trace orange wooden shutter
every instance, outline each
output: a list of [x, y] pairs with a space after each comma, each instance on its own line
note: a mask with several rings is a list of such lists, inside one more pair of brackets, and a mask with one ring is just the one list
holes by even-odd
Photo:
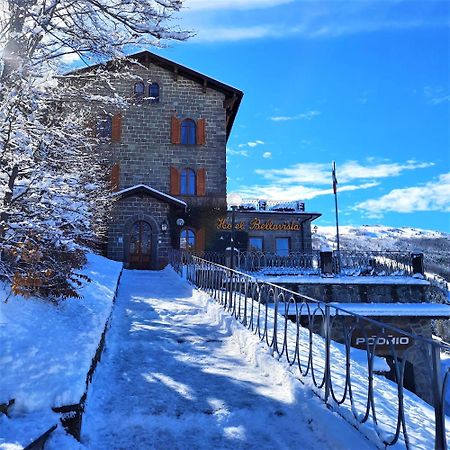
[[180, 193], [180, 179], [178, 170], [174, 167], [170, 167], [170, 191], [171, 195], [179, 195]]
[[121, 140], [122, 122], [122, 116], [120, 113], [116, 114], [112, 117], [112, 125], [111, 140], [115, 142], [119, 142]]
[[120, 167], [119, 163], [115, 163], [112, 167], [111, 172], [111, 189], [114, 193], [115, 192], [119, 189], [120, 181]]
[[171, 143], [174, 144], [180, 144], [181, 140], [181, 134], [180, 121], [174, 116], [172, 116], [171, 121]]
[[203, 168], [197, 170], [197, 195], [200, 196], [204, 196], [206, 193], [206, 170]]
[[196, 232], [196, 252], [204, 252], [205, 250], [205, 228], [203, 227]]
[[198, 146], [199, 145], [205, 145], [206, 141], [206, 132], [205, 134], [206, 123], [205, 119], [198, 119], [197, 124], [197, 130], [196, 128], [197, 135], [196, 137]]

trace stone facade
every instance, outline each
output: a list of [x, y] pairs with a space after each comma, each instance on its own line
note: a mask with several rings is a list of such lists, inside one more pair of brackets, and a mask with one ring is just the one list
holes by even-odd
[[[108, 84], [99, 83], [93, 87], [95, 94], [110, 95], [114, 92], [127, 100], [128, 106], [122, 110], [96, 111], [95, 105], [91, 105], [92, 114], [99, 123], [106, 116], [112, 117], [111, 141], [101, 149], [108, 153], [112, 169], [112, 183], [119, 196], [110, 219], [106, 251], [107, 256], [130, 266], [130, 250], [142, 246], [143, 235], [136, 235], [133, 225], [144, 221], [146, 225], [145, 248], [151, 255], [144, 268], [159, 268], [167, 264], [170, 247], [177, 247], [182, 226], [177, 225], [177, 219], [184, 219], [184, 227], [204, 236], [203, 224], [191, 219], [191, 208], [201, 215], [214, 210], [226, 210], [226, 144], [243, 92], [148, 52], [143, 52], [132, 56], [140, 64], [127, 64], [127, 68], [110, 65], [111, 77]], [[191, 119], [198, 129], [201, 120], [204, 138], [193, 143], [183, 144], [174, 142], [174, 120], [181, 135], [181, 121]], [[195, 172], [197, 187], [195, 193], [189, 195], [180, 193], [179, 189], [181, 174], [184, 168]], [[148, 92], [151, 82], [159, 85], [159, 96], [157, 101], [150, 101]], [[136, 95], [135, 85], [143, 82], [144, 90], [143, 99]], [[152, 189], [134, 191], [128, 191], [141, 184]], [[198, 250], [204, 250], [204, 238], [197, 240]], [[174, 204], [169, 196], [185, 203], [184, 208], [180, 203]], [[164, 195], [153, 195], [154, 189]], [[89, 72], [91, 68], [80, 71]], [[175, 174], [178, 180], [174, 182]]]
[[[216, 226], [217, 220], [226, 216], [226, 188], [227, 182], [226, 145], [243, 93], [238, 90], [178, 64], [148, 52], [142, 52], [131, 56], [138, 64], [111, 62], [106, 65], [111, 75], [107, 83], [92, 83], [95, 66], [77, 71], [77, 75], [87, 73], [87, 79], [96, 95], [110, 96], [114, 93], [127, 100], [127, 106], [106, 111], [96, 109], [94, 101], [90, 105], [91, 113], [97, 124], [97, 132], [108, 129], [106, 123], [110, 122], [111, 131], [100, 148], [110, 158], [112, 185], [117, 194], [117, 201], [110, 219], [106, 250], [106, 256], [124, 262], [126, 267], [133, 267], [136, 256], [140, 258], [145, 253], [145, 260], [139, 268], [160, 268], [167, 264], [170, 249], [180, 247], [180, 235], [192, 235], [194, 244], [188, 247], [197, 251], [218, 250], [217, 243], [225, 240]], [[300, 230], [288, 232], [292, 251], [309, 251], [311, 247], [311, 215], [270, 214], [282, 221], [296, 220]], [[267, 251], [273, 251], [275, 233], [258, 231], [254, 236], [264, 235], [268, 244]], [[186, 140], [186, 125], [189, 121], [195, 125], [193, 142], [181, 144]], [[196, 187], [192, 190], [186, 188], [187, 173], [194, 173], [194, 181], [187, 183]], [[158, 84], [159, 96], [150, 98], [150, 87]], [[135, 89], [141, 87], [142, 96]]]

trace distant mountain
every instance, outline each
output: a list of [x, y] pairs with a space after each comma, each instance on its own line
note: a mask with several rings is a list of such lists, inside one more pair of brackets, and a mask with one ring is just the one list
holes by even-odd
[[[341, 250], [352, 250], [405, 251], [410, 252], [418, 250], [424, 252], [425, 267], [426, 271], [441, 276], [450, 282], [450, 234], [437, 231], [406, 227], [398, 228], [380, 225], [355, 227], [345, 226], [340, 227], [340, 242]], [[313, 235], [313, 248], [320, 249], [324, 244], [336, 250], [336, 227], [320, 226]]]

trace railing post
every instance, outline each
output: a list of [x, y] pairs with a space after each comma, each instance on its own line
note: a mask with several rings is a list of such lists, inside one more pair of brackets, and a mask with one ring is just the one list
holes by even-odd
[[331, 376], [330, 363], [330, 352], [331, 330], [330, 311], [330, 307], [327, 303], [325, 306], [325, 316], [324, 320], [325, 332], [325, 369], [324, 373], [325, 381], [325, 397], [324, 401], [327, 403], [330, 393]]
[[433, 371], [432, 377], [433, 389], [433, 400], [435, 412], [435, 450], [447, 450], [447, 445], [445, 429], [445, 416], [442, 384], [440, 357], [440, 346], [431, 344], [432, 369]]
[[424, 255], [422, 252], [418, 251], [419, 252], [412, 252], [411, 255], [412, 265], [413, 275], [418, 274], [424, 275], [424, 265], [423, 261]]
[[332, 258], [333, 255], [332, 251], [327, 251], [329, 250], [323, 251], [321, 249], [320, 254], [320, 262], [321, 274], [324, 275], [330, 275], [333, 273], [333, 269]]

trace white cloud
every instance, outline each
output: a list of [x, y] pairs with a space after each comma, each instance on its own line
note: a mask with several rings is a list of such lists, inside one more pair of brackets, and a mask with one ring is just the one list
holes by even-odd
[[228, 147], [227, 146], [226, 151], [227, 155], [233, 155], [247, 157], [249, 156], [248, 151], [244, 149], [240, 150], [235, 150]]
[[213, 26], [200, 29], [197, 35], [193, 38], [192, 42], [221, 42], [226, 41], [231, 42], [244, 40], [257, 39], [268, 37], [274, 37], [279, 36], [281, 30], [277, 30], [276, 26], [268, 25], [256, 25], [254, 26], [230, 27]]
[[272, 153], [267, 151], [268, 152], [264, 152], [262, 156], [264, 157], [262, 158], [268, 159], [272, 158]]
[[[333, 193], [332, 188], [323, 189], [319, 188], [313, 188], [297, 184], [290, 186], [265, 185], [244, 186], [240, 187], [239, 191], [242, 196], [246, 198], [261, 198], [269, 200], [306, 200], [325, 195], [329, 195]], [[358, 184], [356, 185], [347, 185], [342, 187], [339, 191], [352, 191], [371, 188], [376, 186], [380, 183], [374, 182]]]
[[315, 117], [321, 114], [320, 111], [313, 110], [307, 112], [298, 114], [293, 116], [273, 116], [268, 118], [271, 120], [277, 122], [285, 121], [300, 120], [311, 120]]
[[383, 213], [390, 212], [409, 213], [417, 211], [433, 211], [450, 212], [450, 172], [445, 174], [441, 174], [438, 178], [423, 185], [397, 189], [393, 190], [387, 194], [377, 199], [370, 199], [357, 204], [354, 208], [358, 210], [363, 210], [369, 217], [380, 217]]
[[[372, 158], [368, 158], [369, 164], [362, 164], [356, 161], [349, 161], [337, 165], [337, 177], [339, 185], [354, 180], [368, 180], [399, 176], [404, 170], [413, 170], [431, 167], [435, 164], [431, 162], [418, 162], [414, 160], [409, 160], [403, 163], [393, 162], [374, 163]], [[282, 185], [286, 185], [294, 183], [307, 183], [317, 185], [323, 185], [330, 184], [331, 176], [331, 164], [315, 163], [300, 163], [289, 167], [280, 169], [256, 169], [256, 173], [260, 174], [266, 179]]]
[[226, 9], [230, 10], [235, 9], [249, 9], [266, 8], [276, 6], [293, 2], [295, 0], [184, 0], [183, 6], [191, 10], [217, 10]]
[[[359, 33], [370, 33], [386, 30], [418, 29], [428, 27], [449, 28], [448, 17], [444, 14], [437, 14], [432, 2], [421, 2], [421, 8], [407, 8], [407, 2], [396, 0], [329, 1], [321, 2], [309, 0], [187, 0], [181, 18], [186, 21], [187, 28], [197, 30], [197, 34], [190, 42], [236, 41], [253, 39], [295, 37], [310, 39], [332, 38]], [[282, 7], [288, 3], [289, 7]]]
[[243, 148], [248, 147], [253, 148], [259, 145], [264, 145], [264, 141], [260, 140], [256, 140], [254, 141], [250, 141], [246, 143], [242, 143], [238, 145], [238, 148]]
[[258, 145], [263, 145], [264, 143], [264, 142], [260, 140], [258, 140], [251, 142], [247, 142], [247, 145], [250, 147], [256, 147]]
[[438, 105], [444, 103], [450, 102], [450, 94], [447, 89], [440, 86], [436, 87], [428, 86], [424, 86], [424, 94], [428, 102], [433, 105]]

